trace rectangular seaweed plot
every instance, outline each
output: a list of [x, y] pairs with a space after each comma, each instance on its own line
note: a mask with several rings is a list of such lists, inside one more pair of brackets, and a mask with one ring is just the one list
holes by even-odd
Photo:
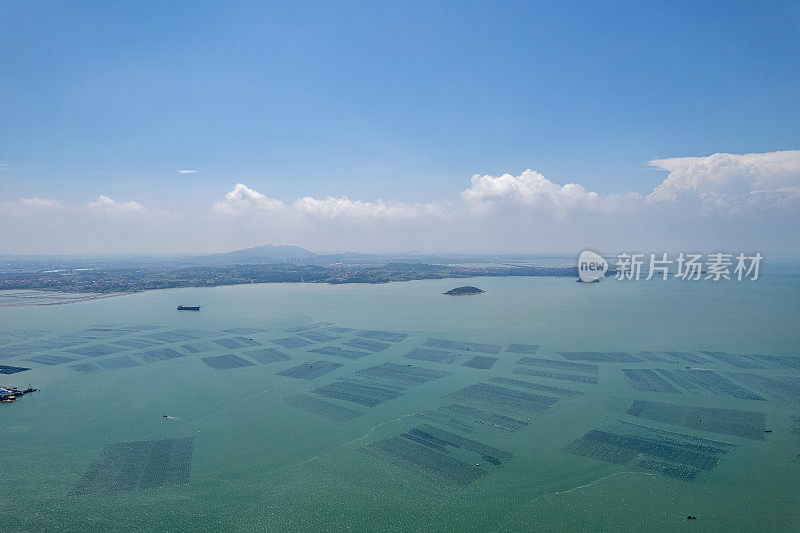
[[310, 352], [340, 357], [351, 360], [358, 359], [372, 354], [362, 351], [345, 349], [335, 346], [325, 346], [323, 347], [310, 350]]
[[557, 352], [557, 354], [566, 359], [571, 360], [580, 360], [599, 363], [606, 362], [618, 363], [621, 362], [642, 362], [641, 359], [631, 354], [623, 352]]
[[74, 371], [83, 374], [90, 374], [102, 372], [102, 369], [95, 365], [90, 363], [80, 363], [69, 366]]
[[734, 367], [746, 369], [764, 369], [765, 367], [757, 360], [745, 355], [730, 354], [730, 353], [715, 351], [702, 351], [701, 353], [724, 362]]
[[68, 356], [48, 354], [44, 354], [25, 359], [27, 361], [34, 362], [50, 366], [63, 364], [65, 363], [72, 362], [77, 360], [77, 358]]
[[263, 330], [254, 328], [241, 328], [237, 327], [228, 329], [222, 331], [222, 333], [229, 333], [239, 335], [249, 335], [257, 333], [263, 333], [267, 330]]
[[188, 483], [190, 477], [193, 442], [193, 437], [107, 444], [99, 456], [92, 464], [71, 492], [71, 496], [95, 493], [111, 493], [179, 485]]
[[260, 349], [253, 350], [243, 353], [247, 356], [261, 364], [269, 364], [278, 362], [287, 361], [291, 359], [288, 355], [274, 348], [262, 348]]
[[7, 375], [13, 374], [30, 370], [30, 368], [19, 367], [3, 365], [0, 365], [0, 374]]
[[140, 366], [140, 363], [130, 357], [126, 355], [122, 355], [124, 356], [120, 356], [99, 361], [98, 364], [103, 368], [107, 370], [113, 370], [133, 367]]
[[621, 445], [608, 437], [608, 433], [596, 430], [592, 430], [565, 447], [564, 451], [577, 455], [617, 464], [626, 464], [633, 460], [638, 454], [634, 449]]
[[301, 394], [288, 397], [283, 400], [285, 404], [311, 414], [317, 415], [335, 421], [344, 421], [351, 420], [363, 414], [362, 412], [335, 404], [309, 395]]
[[254, 363], [233, 354], [224, 355], [201, 358], [202, 362], [210, 367], [219, 370], [225, 370], [246, 367], [255, 365]]
[[665, 363], [675, 363], [676, 361], [672, 358], [661, 353], [654, 352], [648, 351], [637, 352], [636, 356], [642, 359], [650, 362]]
[[521, 354], [527, 354], [531, 355], [535, 354], [538, 350], [540, 346], [539, 345], [519, 344], [511, 344], [507, 349], [506, 347], [506, 352], [516, 353]]
[[698, 469], [683, 465], [654, 460], [643, 459], [637, 462], [636, 467], [640, 469], [656, 472], [671, 477], [685, 481], [692, 481], [700, 472]]
[[517, 364], [529, 366], [549, 368], [553, 368], [572, 371], [597, 374], [600, 368], [596, 365], [584, 363], [579, 363], [562, 361], [529, 357], [522, 357]]
[[130, 331], [123, 328], [99, 327], [91, 327], [80, 332], [84, 337], [89, 338], [100, 338], [116, 336], [123, 335]]
[[138, 339], [123, 339], [110, 343], [114, 345], [125, 348], [134, 348], [139, 349], [148, 348], [159, 345], [160, 343], [152, 340]]
[[92, 345], [66, 350], [71, 353], [93, 357], [99, 357], [116, 353], [126, 350], [128, 348], [123, 348], [102, 344], [95, 345]]
[[724, 396], [729, 396], [737, 398], [757, 400], [764, 400], [764, 398], [750, 391], [739, 386], [727, 379], [709, 370], [671, 370], [668, 376], [676, 378], [676, 383], [681, 385], [686, 384], [699, 388], [710, 394]]
[[374, 406], [386, 401], [400, 397], [402, 394], [395, 390], [375, 386], [349, 382], [339, 381], [313, 390], [313, 392], [319, 395], [331, 398], [338, 399], [370, 407]]
[[543, 410], [549, 407], [555, 403], [557, 399], [553, 397], [540, 395], [499, 386], [486, 383], [479, 383], [458, 390], [450, 394], [450, 397], [461, 400], [472, 401], [487, 402], [497, 404], [506, 407], [511, 407], [523, 410], [527, 412], [533, 412]]
[[646, 392], [656, 392], [679, 393], [678, 389], [662, 378], [657, 375], [653, 370], [647, 369], [621, 369], [625, 376], [631, 383], [636, 390]]
[[285, 348], [290, 349], [298, 348], [308, 346], [314, 343], [306, 339], [299, 337], [289, 337], [285, 338], [277, 339], [271, 341]]
[[425, 340], [424, 346], [451, 350], [466, 351], [474, 351], [498, 355], [502, 349], [502, 346], [467, 342], [436, 339], [432, 339]]
[[669, 352], [664, 352], [666, 355], [683, 362], [693, 364], [704, 364], [710, 361], [690, 352], [667, 351]]
[[400, 436], [432, 448], [445, 450], [448, 447], [458, 448], [471, 451], [477, 454], [484, 460], [495, 465], [499, 465], [506, 460], [512, 457], [511, 453], [461, 436], [427, 424], [424, 424], [413, 428]]
[[357, 337], [344, 343], [345, 344], [356, 348], [368, 350], [373, 352], [377, 352], [382, 351], [390, 347], [392, 345], [374, 340]]
[[296, 333], [320, 327], [325, 326], [333, 325], [335, 323], [327, 322], [316, 322], [318, 323], [307, 324], [286, 329], [287, 332], [292, 333]]
[[376, 340], [383, 342], [397, 343], [408, 337], [407, 334], [395, 332], [375, 330], [361, 330], [356, 334], [360, 337]]
[[592, 384], [599, 384], [599, 379], [595, 376], [579, 375], [526, 368], [516, 368], [513, 374], [518, 374], [538, 377], [542, 377], [561, 380]]
[[18, 345], [5, 348], [4, 350], [0, 351], [0, 360], [5, 359], [26, 355], [39, 351], [38, 349], [32, 346], [26, 345]]
[[552, 386], [544, 385], [506, 377], [496, 377], [489, 380], [491, 381], [513, 386], [557, 394], [569, 397], [583, 396], [583, 392]]
[[667, 378], [672, 382], [677, 384], [688, 391], [700, 390], [700, 385], [696, 382], [686, 375], [676, 370], [660, 369], [655, 369], [655, 372]]
[[395, 363], [387, 362], [381, 364], [366, 368], [353, 373], [353, 375], [372, 380], [382, 385], [395, 387], [406, 388], [439, 379], [449, 375], [449, 372], [428, 369], [420, 367], [401, 365]]
[[767, 355], [752, 355], [749, 357], [770, 363], [778, 367], [787, 367], [800, 372], [800, 357], [789, 357], [783, 356], [783, 357]]
[[340, 368], [342, 364], [333, 362], [319, 361], [311, 363], [304, 363], [294, 367], [285, 370], [277, 374], [281, 376], [308, 380], [312, 380], [334, 370]]
[[224, 339], [213, 340], [213, 342], [227, 349], [236, 349], [248, 347], [260, 346], [260, 343], [246, 337], [241, 336], [232, 338]]
[[178, 330], [174, 331], [171, 331], [155, 333], [146, 335], [146, 337], [169, 343], [181, 342], [198, 339], [200, 337], [196, 334]]
[[669, 440], [664, 438], [655, 438], [596, 430], [592, 430], [566, 447], [566, 451], [578, 455], [591, 457], [613, 463], [626, 464], [639, 455], [643, 455], [660, 460], [683, 465], [697, 469], [710, 470], [718, 463], [715, 448]]
[[152, 330], [159, 329], [163, 328], [165, 326], [153, 325], [132, 325], [121, 328], [130, 332], [136, 332]]
[[41, 349], [61, 349], [89, 342], [83, 338], [67, 336], [60, 336], [53, 338], [39, 340], [32, 344], [35, 346], [41, 347]]
[[495, 363], [499, 358], [486, 356], [475, 356], [463, 364], [463, 366], [475, 368], [480, 369], [490, 369]]
[[711, 447], [715, 449], [714, 454], [727, 453], [728, 448], [734, 448], [738, 445], [731, 443], [712, 439], [708, 439], [694, 435], [666, 430], [645, 425], [638, 424], [626, 421], [619, 421], [625, 426], [640, 431], [644, 431], [653, 434], [665, 435], [670, 438], [697, 442]]
[[331, 331], [338, 334], [347, 334], [352, 332], [355, 330], [352, 328], [343, 327], [335, 326], [329, 326], [325, 328], [326, 330]]
[[445, 453], [441, 453], [429, 447], [415, 443], [401, 437], [392, 437], [366, 445], [367, 450], [390, 458], [403, 466], [409, 467], [423, 474], [430, 475], [436, 479], [448, 484], [464, 486], [470, 485], [489, 472], [485, 469], [457, 460]]
[[141, 353], [139, 356], [144, 362], [154, 362], [161, 361], [183, 357], [186, 355], [169, 348], [164, 348], [157, 350], [153, 350]]
[[764, 440], [765, 415], [759, 412], [718, 408], [711, 408], [679, 405], [668, 403], [635, 400], [633, 404], [627, 411], [628, 415], [653, 421], [668, 423], [694, 429], [698, 429], [710, 432], [736, 436], [757, 440]]
[[443, 420], [444, 422], [457, 427], [464, 427], [463, 422], [480, 424], [507, 432], [512, 433], [526, 426], [528, 422], [507, 416], [489, 412], [464, 405], [458, 404], [450, 404], [426, 413], [429, 418]]
[[773, 396], [782, 402], [795, 403], [800, 403], [800, 378], [783, 376], [771, 378], [747, 373], [731, 373], [733, 377], [749, 386], [769, 395]]
[[402, 356], [411, 359], [433, 362], [443, 364], [453, 364], [461, 355], [445, 351], [426, 348], [416, 348]]
[[338, 340], [341, 337], [334, 336], [324, 332], [325, 331], [314, 331], [310, 331], [298, 333], [298, 336], [317, 342], [330, 342]]
[[201, 341], [196, 341], [198, 342], [189, 343], [178, 346], [178, 348], [190, 354], [194, 354], [206, 352], [212, 352], [219, 349], [218, 347], [213, 344], [209, 342]]

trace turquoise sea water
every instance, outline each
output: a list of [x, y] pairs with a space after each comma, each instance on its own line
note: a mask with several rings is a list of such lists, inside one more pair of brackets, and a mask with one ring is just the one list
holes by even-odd
[[[800, 418], [800, 368], [791, 366], [800, 355], [800, 277], [766, 276], [755, 282], [606, 282], [586, 285], [559, 278], [489, 278], [364, 285], [276, 284], [158, 291], [61, 305], [0, 307], [0, 365], [31, 369], [0, 377], [0, 386], [34, 386], [43, 390], [0, 406], [0, 472], [8, 490], [0, 491], [0, 522], [7, 531], [151, 529], [517, 531], [535, 530], [795, 530], [800, 517]], [[653, 370], [673, 391], [637, 390], [622, 369]], [[368, 369], [388, 362], [394, 372], [418, 368], [430, 381], [374, 380]], [[342, 365], [311, 380], [279, 375], [302, 363], [319, 361]], [[440, 293], [466, 282], [487, 290], [479, 296], [447, 297]], [[289, 358], [260, 364], [256, 353], [268, 347]], [[357, 359], [310, 351], [327, 347], [356, 352]], [[450, 404], [473, 410], [448, 419], [439, 409]], [[417, 348], [437, 351], [427, 360], [404, 357]], [[508, 351], [512, 344], [540, 345], [534, 354]], [[204, 306], [200, 313], [175, 311], [177, 304]], [[305, 347], [288, 348], [286, 338], [307, 340]], [[501, 396], [475, 396], [487, 386]], [[689, 409], [693, 407], [730, 409], [724, 413]], [[164, 348], [181, 357], [153, 356]], [[519, 425], [508, 426], [493, 415], [508, 417]], [[219, 369], [234, 360], [246, 366]], [[442, 340], [489, 346], [443, 344]], [[210, 359], [231, 353], [240, 359]], [[168, 443], [119, 445], [164, 440]]]

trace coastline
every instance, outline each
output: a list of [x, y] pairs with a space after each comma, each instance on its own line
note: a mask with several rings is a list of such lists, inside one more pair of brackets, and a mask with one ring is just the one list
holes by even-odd
[[[4, 289], [0, 291], [0, 308], [4, 308], [34, 306], [54, 306], [95, 300], [127, 295], [136, 293], [131, 291], [107, 293], [78, 293], [48, 289]], [[22, 291], [29, 293], [34, 293], [30, 297], [31, 299], [44, 294], [51, 295], [62, 295], [63, 299], [52, 301], [45, 301], [37, 302], [24, 300], [29, 297], [20, 295], [16, 301], [5, 302], [5, 298], [13, 298], [13, 295], [7, 295], [8, 292], [17, 292]]]

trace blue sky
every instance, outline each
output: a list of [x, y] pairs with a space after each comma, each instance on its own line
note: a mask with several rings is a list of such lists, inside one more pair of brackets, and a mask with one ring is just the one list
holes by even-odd
[[100, 195], [159, 211], [208, 211], [238, 184], [288, 204], [303, 196], [395, 201], [407, 204], [457, 201], [474, 174], [519, 176], [530, 168], [557, 184], [576, 183], [601, 195], [629, 192], [649, 195], [668, 175], [648, 163], [655, 159], [791, 151], [800, 148], [800, 3], [597, 2], [369, 2], [317, 3], [87, 2], [55, 3], [5, 1], [0, 12], [0, 183], [0, 199], [10, 202], [28, 198], [50, 198], [66, 209], [96, 201]]

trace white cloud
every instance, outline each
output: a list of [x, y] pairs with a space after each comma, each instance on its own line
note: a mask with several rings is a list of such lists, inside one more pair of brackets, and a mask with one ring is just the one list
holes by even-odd
[[230, 215], [239, 215], [255, 212], [280, 212], [284, 214], [329, 219], [389, 219], [412, 218], [424, 216], [446, 216], [446, 211], [441, 204], [408, 204], [400, 202], [379, 200], [371, 202], [350, 199], [344, 196], [340, 198], [327, 197], [322, 199], [303, 197], [288, 205], [279, 200], [271, 198], [240, 183], [227, 193], [224, 200], [213, 204], [213, 211]]
[[197, 170], [190, 170], [180, 169], [176, 172], [183, 174], [190, 174], [198, 172]]
[[61, 202], [52, 199], [35, 197], [33, 198], [25, 198], [19, 199], [19, 203], [25, 206], [39, 208], [57, 208], [62, 206]]
[[[395, 251], [404, 249], [483, 252], [566, 253], [590, 246], [604, 251], [737, 250], [783, 253], [800, 251], [800, 234], [796, 231], [800, 201], [800, 151], [759, 154], [717, 154], [699, 157], [670, 158], [653, 161], [653, 166], [665, 170], [665, 179], [654, 189], [641, 192], [605, 194], [576, 183], [559, 184], [530, 169], [517, 175], [477, 175], [447, 198], [431, 203], [407, 203], [390, 200], [362, 200], [339, 196], [278, 200], [240, 183], [212, 206], [219, 217], [180, 200], [184, 213], [161, 212], [134, 202], [117, 201], [105, 195], [83, 207], [66, 205], [57, 209], [34, 209], [59, 205], [46, 198], [0, 201], [0, 224], [4, 229], [0, 251], [162, 251], [170, 253], [244, 247], [266, 242], [294, 243], [315, 250]], [[96, 213], [119, 213], [98, 220]]]
[[646, 197], [648, 204], [675, 204], [686, 203], [703, 207], [738, 211], [748, 207], [778, 207], [800, 202], [800, 150], [744, 154], [719, 153], [704, 157], [682, 157], [652, 160], [651, 165], [669, 172], [665, 180]]
[[657, 208], [665, 214], [692, 211], [742, 214], [748, 209], [756, 212], [765, 207], [781, 208], [800, 205], [800, 150], [758, 154], [716, 154], [704, 157], [685, 157], [654, 160], [650, 165], [669, 171], [665, 180], [646, 196], [636, 191], [604, 194], [589, 190], [579, 183], [557, 184], [540, 173], [529, 169], [516, 176], [509, 174], [472, 176], [470, 185], [455, 202], [407, 203], [378, 199], [374, 201], [353, 200], [345, 196], [320, 198], [304, 197], [288, 203], [267, 196], [240, 183], [227, 193], [224, 200], [213, 205], [216, 212], [232, 215], [259, 212], [272, 212], [309, 218], [353, 220], [379, 219], [390, 220], [432, 218], [447, 219], [485, 218], [498, 213], [519, 214], [541, 220], [550, 219], [560, 220], [582, 214], [611, 215], [640, 213], [647, 208]]
[[637, 193], [628, 193], [604, 195], [588, 190], [580, 184], [572, 183], [560, 185], [549, 180], [540, 173], [528, 169], [518, 176], [506, 174], [497, 177], [489, 175], [473, 175], [470, 188], [461, 193], [462, 197], [474, 211], [487, 212], [499, 205], [511, 206], [533, 211], [543, 211], [561, 218], [575, 209], [603, 212], [613, 212], [625, 204], [628, 208], [641, 202], [641, 196]]
[[106, 195], [99, 195], [97, 201], [87, 203], [86, 207], [94, 211], [108, 213], [142, 213], [148, 210], [144, 205], [134, 201], [118, 202]]
[[270, 198], [263, 194], [250, 188], [243, 184], [239, 183], [234, 186], [234, 189], [227, 193], [224, 200], [220, 202], [216, 202], [212, 207], [214, 211], [225, 214], [234, 215], [240, 215], [252, 211], [275, 211], [282, 210], [286, 207], [282, 201]]
[[317, 199], [310, 197], [298, 199], [292, 204], [292, 208], [301, 213], [306, 215], [324, 218], [349, 218], [358, 219], [381, 218], [388, 219], [415, 218], [427, 215], [438, 216], [445, 216], [445, 209], [440, 204], [409, 204], [379, 199], [374, 202], [353, 201], [344, 196], [340, 198], [327, 197], [323, 199]]

